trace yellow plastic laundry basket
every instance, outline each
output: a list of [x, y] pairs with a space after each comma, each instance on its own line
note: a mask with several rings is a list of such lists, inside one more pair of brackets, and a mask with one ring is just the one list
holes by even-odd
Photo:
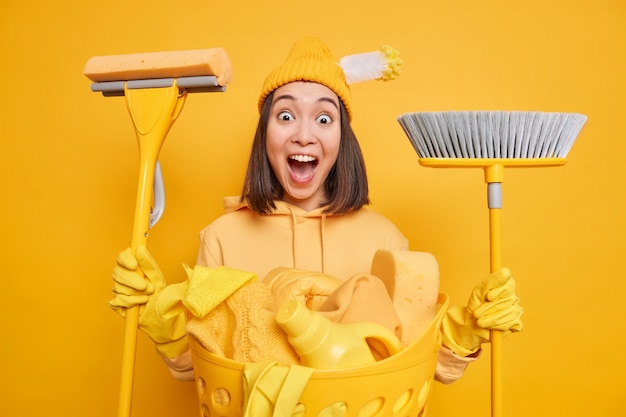
[[[305, 407], [303, 417], [322, 417], [330, 415], [338, 417], [337, 410], [345, 410], [344, 417], [416, 417], [425, 415], [426, 404], [433, 381], [438, 352], [441, 345], [440, 325], [449, 303], [447, 295], [439, 293], [435, 317], [419, 338], [400, 352], [390, 357], [370, 365], [340, 370], [318, 370], [314, 371], [300, 398], [300, 403]], [[190, 337], [192, 355], [201, 415], [203, 417], [240, 417], [243, 413], [243, 363], [215, 355], [203, 348], [198, 341]]]

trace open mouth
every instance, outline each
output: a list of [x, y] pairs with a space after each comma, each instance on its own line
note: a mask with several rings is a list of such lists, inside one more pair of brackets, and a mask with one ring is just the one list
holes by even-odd
[[318, 161], [315, 157], [308, 155], [290, 155], [288, 159], [289, 168], [293, 178], [297, 181], [305, 181], [309, 179], [314, 175], [315, 171]]

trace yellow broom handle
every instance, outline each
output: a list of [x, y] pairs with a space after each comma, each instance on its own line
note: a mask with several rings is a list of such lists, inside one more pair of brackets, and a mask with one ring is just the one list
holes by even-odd
[[[492, 417], [502, 417], [502, 332], [495, 330], [491, 330], [490, 334], [491, 344], [491, 403]], [[497, 208], [489, 208], [490, 237], [490, 253], [491, 273], [501, 268], [501, 249], [500, 240], [501, 234], [500, 219], [501, 209]]]
[[[140, 166], [131, 244], [133, 253], [138, 246], [147, 244], [153, 191], [154, 174], [159, 153], [168, 132], [182, 109], [187, 94], [180, 94], [175, 82], [171, 87], [139, 89], [125, 89], [126, 103], [135, 129], [139, 147]], [[133, 386], [139, 315], [139, 307], [131, 307], [126, 312], [118, 410], [118, 417], [126, 417], [130, 416]]]
[[[501, 224], [502, 190], [501, 186], [503, 179], [504, 166], [500, 164], [495, 164], [485, 168], [485, 177], [488, 185], [489, 227], [490, 249], [490, 270], [492, 273], [501, 268], [501, 261], [502, 257], [501, 250]], [[491, 330], [490, 334], [491, 344], [491, 417], [502, 417], [503, 413], [502, 374], [502, 333], [499, 331]]]

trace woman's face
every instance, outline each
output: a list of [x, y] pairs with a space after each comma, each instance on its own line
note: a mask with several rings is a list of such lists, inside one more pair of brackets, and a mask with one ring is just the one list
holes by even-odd
[[285, 193], [282, 199], [307, 211], [318, 208], [325, 199], [324, 183], [338, 156], [341, 134], [340, 112], [338, 96], [330, 89], [320, 84], [311, 82], [292, 82], [276, 89], [273, 96], [267, 130], [267, 154], [272, 168]]

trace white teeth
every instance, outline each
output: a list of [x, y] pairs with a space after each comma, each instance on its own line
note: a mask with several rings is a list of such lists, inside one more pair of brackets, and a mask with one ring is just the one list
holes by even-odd
[[316, 160], [316, 158], [312, 156], [308, 155], [293, 155], [288, 158], [300, 162], [311, 162]]

